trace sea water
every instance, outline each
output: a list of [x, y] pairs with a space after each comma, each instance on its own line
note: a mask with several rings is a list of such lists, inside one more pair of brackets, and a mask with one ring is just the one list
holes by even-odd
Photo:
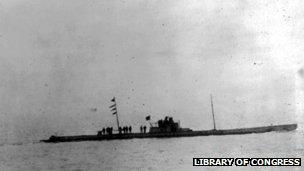
[[[0, 170], [26, 171], [53, 170], [72, 170], [70, 171], [101, 170], [262, 170], [266, 169], [262, 167], [254, 167], [250, 166], [244, 167], [193, 167], [193, 157], [227, 157], [231, 158], [244, 157], [301, 157], [303, 164], [304, 154], [304, 136], [303, 131], [296, 130], [289, 132], [274, 132], [258, 134], [236, 135], [191, 137], [169, 138], [136, 139], [124, 140], [98, 141], [85, 142], [47, 143], [37, 143], [39, 142], [26, 143], [2, 144], [0, 147]], [[303, 170], [304, 167], [292, 167], [267, 167], [267, 170]]]

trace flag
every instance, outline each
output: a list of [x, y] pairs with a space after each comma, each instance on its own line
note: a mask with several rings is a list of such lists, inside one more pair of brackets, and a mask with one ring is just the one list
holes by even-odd
[[150, 115], [146, 117], [146, 119], [147, 121], [151, 119]]
[[117, 110], [116, 107], [112, 109], [110, 110], [112, 111], [116, 111]]
[[112, 97], [114, 98], [110, 101], [115, 102], [115, 97]]
[[110, 108], [116, 107], [116, 104], [114, 104], [109, 107]]
[[116, 110], [113, 114], [113, 115], [117, 114], [117, 112]]

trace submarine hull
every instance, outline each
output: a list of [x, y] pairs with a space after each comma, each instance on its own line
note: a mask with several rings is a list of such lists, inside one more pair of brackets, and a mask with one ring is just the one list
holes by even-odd
[[287, 124], [285, 125], [266, 126], [262, 127], [242, 128], [235, 129], [213, 130], [208, 130], [194, 131], [190, 130], [186, 131], [168, 132], [148, 133], [134, 133], [118, 134], [114, 134], [108, 135], [110, 134], [102, 135], [88, 135], [66, 136], [51, 136], [49, 139], [45, 140], [41, 140], [41, 142], [50, 143], [66, 142], [87, 141], [96, 141], [125, 139], [144, 138], [159, 138], [182, 137], [204, 136], [217, 135], [227, 135], [242, 134], [263, 133], [275, 131], [280, 132], [296, 130], [297, 128], [297, 124]]

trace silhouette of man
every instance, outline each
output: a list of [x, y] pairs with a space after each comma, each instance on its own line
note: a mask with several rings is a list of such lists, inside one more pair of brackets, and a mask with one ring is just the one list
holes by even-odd
[[113, 131], [113, 127], [110, 127], [110, 135], [111, 135]]
[[126, 133], [128, 133], [128, 128], [129, 127], [125, 126]]
[[143, 127], [144, 133], [146, 133], [146, 126]]
[[118, 130], [119, 132], [120, 135], [122, 132], [122, 128], [120, 126]]

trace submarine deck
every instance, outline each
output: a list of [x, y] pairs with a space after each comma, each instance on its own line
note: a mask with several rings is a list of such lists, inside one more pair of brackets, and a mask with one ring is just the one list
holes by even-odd
[[108, 135], [110, 134], [102, 135], [87, 135], [65, 136], [53, 136], [46, 140], [41, 140], [41, 142], [51, 143], [62, 142], [85, 141], [96, 141], [109, 140], [122, 139], [145, 138], [159, 138], [182, 137], [204, 136], [217, 135], [226, 135], [241, 134], [262, 133], [274, 131], [291, 131], [296, 129], [297, 128], [297, 124], [285, 124], [287, 125], [266, 126], [262, 127], [242, 128], [235, 129], [213, 130], [190, 131], [174, 132], [151, 133], [132, 133], [118, 134], [114, 134]]

